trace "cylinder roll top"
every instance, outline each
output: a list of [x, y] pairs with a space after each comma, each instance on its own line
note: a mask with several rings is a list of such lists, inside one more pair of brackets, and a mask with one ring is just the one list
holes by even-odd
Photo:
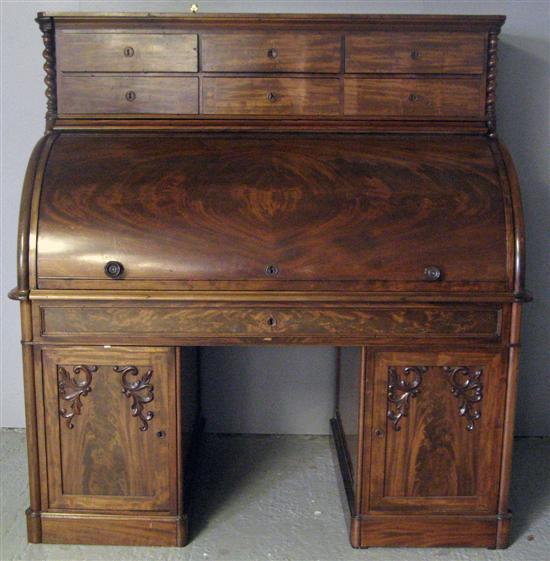
[[488, 138], [424, 135], [240, 135], [198, 135], [61, 133], [52, 148], [43, 175], [38, 213], [37, 278], [38, 288], [93, 288], [110, 281], [112, 289], [145, 286], [149, 288], [358, 288], [369, 290], [505, 290], [511, 285], [507, 240], [513, 239], [506, 194]]

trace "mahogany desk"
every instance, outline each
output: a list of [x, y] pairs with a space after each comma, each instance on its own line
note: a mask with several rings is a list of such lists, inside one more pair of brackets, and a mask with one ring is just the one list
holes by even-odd
[[57, 14], [37, 16], [43, 34], [47, 95], [46, 132], [31, 156], [21, 202], [18, 285], [10, 295], [21, 303], [30, 487], [28, 534], [30, 542], [184, 545], [188, 538], [188, 468], [201, 422], [198, 388], [197, 346], [226, 344], [331, 344], [340, 348], [337, 404], [332, 426], [348, 502], [352, 546], [507, 546], [510, 526], [508, 498], [517, 378], [521, 303], [526, 300], [523, 277], [523, 223], [518, 182], [511, 159], [495, 133], [496, 41], [503, 16], [187, 16], [163, 14]]

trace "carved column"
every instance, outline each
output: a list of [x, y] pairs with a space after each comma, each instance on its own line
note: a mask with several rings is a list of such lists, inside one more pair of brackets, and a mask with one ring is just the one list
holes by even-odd
[[492, 138], [496, 137], [496, 110], [495, 106], [496, 102], [496, 71], [497, 55], [498, 33], [493, 31], [489, 33], [488, 46], [487, 86], [486, 95], [486, 111], [488, 132], [488, 136]]
[[42, 37], [44, 45], [43, 56], [45, 61], [43, 66], [45, 73], [44, 83], [46, 84], [45, 94], [47, 99], [47, 108], [45, 118], [45, 132], [46, 134], [52, 130], [57, 113], [56, 76], [55, 53], [55, 37], [53, 19], [40, 16], [37, 20], [42, 32]]

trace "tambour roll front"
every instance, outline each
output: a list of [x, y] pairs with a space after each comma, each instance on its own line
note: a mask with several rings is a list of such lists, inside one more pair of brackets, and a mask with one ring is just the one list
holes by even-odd
[[495, 133], [496, 39], [504, 18], [493, 16], [195, 16], [137, 14], [39, 14], [44, 36], [48, 106], [46, 133], [31, 157], [22, 195], [17, 288], [9, 294], [21, 303], [31, 503], [27, 515], [30, 542], [183, 545], [188, 541], [190, 467], [202, 423], [198, 393], [199, 346], [217, 344], [327, 344], [339, 347], [336, 410], [331, 422], [344, 485], [352, 546], [507, 546], [509, 529], [508, 497], [518, 360], [520, 309], [526, 298], [523, 276], [523, 228], [519, 187], [511, 159]]

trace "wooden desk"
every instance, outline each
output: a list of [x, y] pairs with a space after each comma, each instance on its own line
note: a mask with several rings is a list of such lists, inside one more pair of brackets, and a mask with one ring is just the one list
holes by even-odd
[[188, 538], [188, 473], [201, 425], [197, 349], [202, 344], [331, 344], [339, 347], [337, 406], [332, 424], [348, 501], [352, 546], [507, 546], [510, 522], [508, 500], [519, 346], [520, 307], [526, 299], [523, 277], [523, 223], [518, 182], [511, 159], [495, 134], [495, 82], [497, 37], [503, 16], [196, 16], [137, 14], [38, 14], [45, 45], [47, 99], [46, 132], [31, 156], [21, 202], [18, 285], [10, 296], [21, 301], [31, 505], [27, 513], [30, 542], [184, 545]]

